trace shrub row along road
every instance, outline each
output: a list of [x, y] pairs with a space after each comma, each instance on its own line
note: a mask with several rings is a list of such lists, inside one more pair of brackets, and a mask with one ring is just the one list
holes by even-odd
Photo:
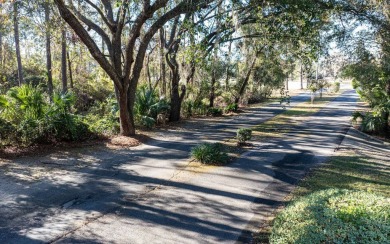
[[[341, 141], [349, 125], [349, 116], [358, 98], [353, 90], [342, 94], [308, 121], [292, 130], [282, 138], [269, 140], [265, 143], [254, 142], [254, 148], [232, 163], [223, 167], [207, 167], [201, 172], [194, 172], [188, 167], [190, 147], [205, 141], [219, 141], [234, 137], [237, 128], [254, 126], [284, 111], [277, 103], [260, 108], [251, 108], [238, 116], [203, 123], [200, 127], [197, 120], [187, 122], [182, 130], [163, 132], [156, 138], [137, 148], [115, 150], [99, 147], [69, 150], [46, 155], [12, 160], [6, 165], [20, 166], [20, 171], [2, 170], [0, 174], [0, 243], [35, 243], [45, 242], [68, 243], [209, 243], [248, 241], [252, 232], [261, 222], [263, 217], [278, 204], [307, 169], [330, 155]], [[309, 94], [302, 94], [292, 98], [291, 107], [309, 99]], [[23, 169], [23, 165], [34, 163], [29, 170]]]

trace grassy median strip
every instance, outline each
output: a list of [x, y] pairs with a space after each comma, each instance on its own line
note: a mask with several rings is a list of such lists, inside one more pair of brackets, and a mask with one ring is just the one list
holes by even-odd
[[309, 101], [300, 103], [298, 105], [286, 110], [282, 113], [263, 123], [253, 128], [253, 132], [254, 140], [260, 140], [264, 138], [273, 137], [279, 137], [283, 134], [289, 132], [293, 125], [297, 125], [306, 119], [310, 116], [322, 109], [328, 103], [334, 99], [339, 95], [335, 94], [324, 94], [322, 98], [316, 98], [313, 104]]

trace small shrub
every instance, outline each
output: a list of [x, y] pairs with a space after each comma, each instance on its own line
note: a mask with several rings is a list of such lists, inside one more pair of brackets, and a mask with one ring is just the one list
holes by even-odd
[[193, 105], [193, 110], [194, 114], [202, 115], [206, 115], [208, 111], [208, 106], [202, 101], [195, 101]]
[[362, 131], [366, 132], [379, 133], [385, 130], [386, 124], [387, 121], [382, 117], [373, 115], [374, 114], [369, 113], [363, 118], [362, 125]]
[[134, 113], [136, 118], [136, 122], [148, 128], [152, 128], [156, 123], [158, 114], [165, 114], [169, 113], [170, 107], [169, 102], [163, 98], [159, 98], [157, 93], [153, 90], [148, 89], [146, 86], [142, 86], [138, 89], [137, 89], [135, 105], [134, 109]]
[[160, 99], [159, 101], [151, 106], [150, 105], [149, 116], [147, 117], [150, 117], [154, 119], [156, 121], [158, 114], [168, 114], [170, 109], [170, 105], [168, 101], [164, 99]]
[[374, 133], [378, 133], [383, 132], [386, 126], [386, 119], [371, 112], [363, 113], [358, 111], [354, 111], [352, 115], [352, 121], [356, 123], [357, 123], [359, 119], [361, 119], [361, 123], [360, 127], [363, 132]]
[[16, 130], [14, 126], [9, 122], [0, 118], [0, 146], [9, 144], [11, 142], [15, 140], [15, 138], [17, 138], [16, 134]]
[[76, 99], [75, 95], [72, 93], [64, 93], [66, 94], [55, 93], [53, 97], [53, 102], [47, 113], [47, 117], [45, 118], [46, 128], [44, 129], [49, 130], [48, 137], [53, 137], [57, 141], [76, 141], [85, 139], [90, 133], [88, 126], [83, 121], [80, 117], [71, 113], [71, 109], [75, 103]]
[[62, 141], [79, 141], [85, 139], [90, 133], [88, 126], [82, 121], [80, 117], [72, 114], [59, 114], [50, 118], [49, 123], [51, 130], [50, 135], [54, 136], [55, 140]]
[[334, 93], [338, 93], [340, 90], [340, 82], [335, 82], [333, 85], [333, 91]]
[[250, 140], [252, 137], [252, 130], [247, 128], [242, 128], [237, 130], [237, 139], [239, 144], [243, 144], [247, 142], [246, 141]]
[[41, 121], [29, 118], [26, 118], [19, 123], [17, 129], [18, 141], [27, 146], [32, 144], [38, 141], [41, 141], [45, 131], [44, 127], [41, 122]]
[[207, 114], [215, 117], [216, 116], [221, 116], [222, 114], [222, 110], [219, 108], [211, 107], [208, 109], [208, 113]]
[[89, 113], [84, 118], [84, 123], [86, 123], [91, 131], [92, 132], [98, 135], [107, 136], [118, 134], [120, 130], [119, 117], [119, 108], [116, 98], [111, 97], [106, 99], [106, 100], [102, 102], [98, 102], [94, 104], [89, 111]]
[[263, 102], [267, 100], [267, 99], [271, 97], [272, 93], [275, 88], [274, 88], [270, 86], [260, 86], [260, 87], [256, 89], [253, 93], [249, 93], [248, 96], [248, 104], [253, 104]]
[[192, 116], [193, 116], [194, 102], [191, 100], [185, 100], [182, 104], [182, 113], [184, 117], [188, 118]]
[[224, 147], [222, 144], [218, 143], [214, 143], [212, 144], [208, 143], [204, 143], [197, 146], [192, 149], [191, 152], [192, 157], [194, 158], [198, 161], [204, 164], [222, 164], [227, 162], [228, 160], [228, 156], [226, 152], [224, 151]]
[[89, 130], [93, 133], [100, 135], [107, 136], [118, 134], [120, 130], [120, 126], [119, 122], [117, 118], [111, 116], [107, 116], [101, 119], [99, 119], [95, 116], [91, 117], [87, 117], [89, 118], [84, 122], [89, 125]]
[[319, 89], [317, 83], [315, 81], [311, 81], [311, 83], [309, 87], [308, 88], [312, 93], [316, 93]]
[[237, 103], [233, 103], [228, 105], [225, 107], [225, 113], [237, 112], [238, 108], [238, 104]]
[[154, 126], [156, 122], [155, 119], [154, 119], [151, 117], [145, 116], [141, 116], [140, 118], [140, 122], [142, 126], [144, 126], [149, 129], [150, 129]]

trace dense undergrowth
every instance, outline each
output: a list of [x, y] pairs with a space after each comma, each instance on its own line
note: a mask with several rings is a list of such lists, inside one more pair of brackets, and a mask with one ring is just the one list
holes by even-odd
[[[105, 100], [87, 101], [84, 105], [80, 105], [80, 101], [74, 91], [66, 93], [57, 92], [50, 98], [46, 91], [45, 87], [24, 84], [23, 86], [10, 88], [6, 93], [0, 96], [0, 147], [13, 146], [24, 147], [36, 144], [40, 144], [55, 143], [63, 141], [82, 141], [92, 138], [112, 136], [118, 134], [120, 130], [119, 117], [119, 107], [116, 99], [114, 95], [108, 96]], [[149, 129], [158, 124], [165, 124], [169, 114], [170, 106], [168, 100], [159, 96], [157, 91], [151, 90], [144, 86], [140, 86], [137, 91], [134, 109], [135, 121], [138, 127]], [[205, 115], [216, 116], [222, 115], [224, 110], [227, 114], [238, 111], [238, 105], [233, 103], [219, 108], [207, 108], [205, 101], [192, 102], [189, 98], [182, 110], [183, 116]]]
[[52, 102], [48, 102], [48, 100], [44, 93], [37, 87], [33, 87], [28, 85], [23, 86], [11, 88], [6, 95], [0, 96], [0, 107], [1, 111], [0, 118], [0, 133], [1, 145], [30, 145], [34, 143], [46, 143], [60, 141], [73, 141], [82, 140], [90, 136], [89, 130], [87, 125], [80, 116], [75, 115], [72, 111], [72, 107], [76, 98], [70, 93], [63, 94], [57, 93], [53, 95]]

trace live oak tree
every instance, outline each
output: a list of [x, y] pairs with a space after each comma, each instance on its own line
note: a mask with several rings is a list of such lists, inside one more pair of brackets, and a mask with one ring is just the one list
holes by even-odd
[[[142, 71], [145, 55], [149, 44], [155, 33], [169, 21], [180, 15], [193, 12], [206, 7], [213, 1], [209, 0], [187, 0], [177, 3], [166, 0], [156, 0], [153, 4], [148, 0], [132, 2], [128, 0], [116, 1], [114, 6], [111, 0], [102, 0], [100, 6], [94, 1], [89, 0], [83, 1], [84, 6], [94, 12], [101, 18], [104, 25], [100, 25], [89, 18], [86, 14], [82, 14], [70, 0], [67, 4], [62, 0], [54, 0], [62, 17], [79, 37], [89, 50], [92, 56], [112, 80], [114, 84], [119, 107], [120, 133], [127, 136], [135, 134], [134, 115], [133, 110], [137, 85]], [[96, 34], [103, 40], [107, 51], [107, 54], [98, 47]], [[96, 35], [91, 34], [88, 30], [93, 30]], [[160, 15], [157, 15], [157, 11], [164, 12]]]
[[[255, 86], [265, 85], [266, 79], [276, 85], [284, 77], [286, 70], [280, 56], [293, 55], [294, 59], [302, 62], [301, 77], [303, 81], [305, 66], [310, 66], [321, 44], [318, 39], [322, 27], [339, 18], [365, 20], [380, 30], [377, 37], [385, 43], [389, 40], [388, 4], [384, 1], [366, 1], [344, 0], [336, 1], [314, 0], [241, 1], [205, 0], [155, 0], [151, 1], [109, 0], [65, 0], [1, 1], [8, 9], [1, 9], [0, 29], [1, 93], [6, 93], [9, 88], [17, 83], [16, 32], [18, 28], [12, 28], [16, 16], [20, 34], [21, 59], [25, 83], [30, 83], [36, 76], [40, 79], [36, 84], [47, 82], [49, 94], [62, 88], [61, 73], [68, 76], [70, 91], [74, 93], [80, 106], [84, 112], [106, 99], [115, 92], [120, 111], [121, 134], [130, 135], [135, 133], [133, 107], [138, 83], [148, 82], [150, 89], [159, 89], [160, 95], [165, 95], [171, 104], [170, 117], [172, 121], [178, 120], [183, 113], [180, 103], [185, 102], [184, 108], [191, 103], [203, 110], [207, 106], [220, 106], [222, 96], [226, 103], [242, 100], [246, 93]], [[240, 52], [238, 47], [244, 40], [251, 45], [246, 52]], [[285, 55], [275, 51], [286, 44], [290, 45]], [[68, 23], [66, 36], [61, 33], [63, 19]], [[331, 26], [335, 31], [343, 32], [341, 26]], [[67, 49], [62, 49], [61, 40], [66, 41]], [[226, 90], [222, 94], [222, 84]], [[18, 11], [14, 14], [14, 5]], [[390, 77], [387, 70], [385, 76]]]

